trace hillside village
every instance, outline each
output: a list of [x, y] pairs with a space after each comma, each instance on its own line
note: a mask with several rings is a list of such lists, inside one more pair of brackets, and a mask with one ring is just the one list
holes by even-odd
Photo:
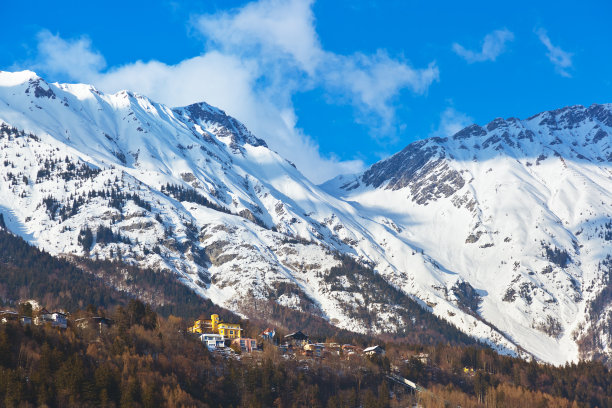
[[189, 333], [199, 336], [200, 340], [206, 345], [209, 351], [222, 353], [243, 352], [251, 353], [263, 350], [263, 342], [275, 346], [284, 355], [290, 356], [295, 354], [323, 358], [330, 354], [349, 356], [360, 355], [370, 356], [375, 355], [384, 355], [385, 351], [383, 347], [376, 345], [363, 349], [351, 344], [340, 344], [332, 342], [323, 343], [311, 340], [308, 335], [300, 331], [294, 332], [281, 337], [277, 336], [274, 328], [267, 328], [260, 333], [257, 339], [242, 336], [243, 329], [239, 323], [222, 322], [217, 314], [213, 314], [210, 319], [201, 319], [195, 320], [193, 325], [187, 329]]
[[[200, 340], [205, 345], [209, 351], [229, 356], [239, 353], [255, 353], [263, 351], [263, 343], [276, 347], [285, 357], [300, 355], [312, 357], [323, 358], [332, 354], [349, 358], [362, 355], [366, 356], [385, 355], [385, 350], [379, 344], [364, 348], [351, 344], [341, 344], [334, 342], [317, 342], [301, 331], [297, 331], [283, 336], [278, 336], [275, 329], [269, 327], [264, 330], [255, 338], [245, 337], [240, 323], [224, 322], [218, 314], [212, 314], [209, 319], [197, 319], [187, 328], [187, 332]], [[10, 321], [19, 321], [22, 326], [32, 325], [43, 326], [47, 325], [53, 328], [66, 330], [69, 324], [79, 328], [96, 327], [100, 332], [107, 329], [115, 323], [112, 319], [91, 314], [85, 317], [73, 316], [67, 313], [60, 311], [49, 312], [45, 307], [33, 308], [30, 303], [26, 303], [20, 312], [9, 310], [0, 311], [0, 323], [6, 323]], [[418, 357], [425, 361], [429, 356], [423, 355]]]

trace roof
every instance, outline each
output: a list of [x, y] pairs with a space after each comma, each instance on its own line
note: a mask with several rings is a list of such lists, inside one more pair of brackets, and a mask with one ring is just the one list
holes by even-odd
[[240, 327], [240, 323], [231, 323], [223, 322], [218, 324], [218, 327], [227, 326], [225, 327], [237, 328], [241, 330], [242, 330]]
[[217, 333], [204, 333], [199, 336], [201, 337], [205, 336], [210, 337], [215, 337], [222, 338], [223, 336]]
[[298, 340], [305, 340], [309, 337], [300, 331], [298, 331], [284, 336], [284, 338], [290, 338]]
[[316, 343], [317, 344], [311, 343], [304, 346], [305, 349], [320, 348], [324, 348], [326, 347], [322, 344]]
[[0, 315], [10, 314], [11, 315], [17, 315], [17, 312], [12, 311], [8, 310], [3, 310], [5, 311], [0, 311]]
[[377, 345], [366, 348], [366, 349], [363, 350], [364, 353], [367, 352], [380, 350], [384, 350], [383, 349], [381, 346]]
[[94, 320], [98, 320], [111, 323], [114, 323], [114, 320], [110, 318], [99, 316], [95, 316], [91, 318]]

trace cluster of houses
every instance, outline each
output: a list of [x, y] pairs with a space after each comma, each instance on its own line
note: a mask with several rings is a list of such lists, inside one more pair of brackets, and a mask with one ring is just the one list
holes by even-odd
[[[44, 325], [48, 324], [52, 327], [60, 329], [66, 329], [68, 326], [68, 315], [59, 311], [51, 312], [43, 308], [36, 312], [34, 318], [28, 316], [20, 315], [16, 312], [8, 310], [0, 311], [0, 323], [6, 323], [10, 321], [19, 321], [23, 326], [30, 325]], [[82, 328], [91, 327], [95, 327], [101, 331], [109, 327], [113, 324], [113, 320], [103, 317], [93, 316], [91, 317], [85, 317], [74, 320], [74, 324], [78, 327]]]
[[382, 347], [377, 345], [363, 349], [350, 344], [326, 343], [316, 343], [311, 341], [307, 335], [300, 331], [285, 335], [279, 345], [274, 328], [267, 328], [259, 334], [260, 344], [257, 339], [242, 337], [243, 330], [240, 324], [223, 322], [217, 314], [213, 314], [210, 319], [201, 319], [194, 321], [193, 325], [188, 328], [188, 332], [197, 335], [210, 351], [227, 352], [231, 349], [249, 353], [261, 349], [261, 345], [264, 341], [274, 345], [285, 355], [301, 355], [317, 357], [323, 357], [334, 354], [348, 357], [360, 355], [384, 355], [385, 351]]
[[243, 330], [240, 324], [236, 323], [223, 322], [217, 314], [212, 314], [210, 319], [202, 319], [196, 320], [192, 326], [188, 328], [188, 332], [199, 335], [200, 339], [207, 347], [210, 351], [223, 351], [232, 346], [246, 352], [251, 352], [258, 348], [256, 339], [244, 338], [242, 335]]
[[321, 358], [330, 355], [341, 355], [350, 358], [354, 356], [364, 355], [368, 356], [379, 355], [385, 355], [385, 350], [381, 346], [377, 345], [363, 349], [357, 346], [351, 344], [327, 343], [317, 343], [310, 341], [307, 335], [300, 331], [289, 334], [283, 337], [283, 341], [278, 347], [283, 354], [299, 354], [307, 356], [319, 357]]
[[[188, 332], [197, 335], [210, 351], [229, 352], [233, 349], [248, 353], [262, 349], [261, 345], [264, 341], [276, 346], [285, 355], [301, 355], [317, 357], [324, 357], [328, 355], [342, 355], [348, 357], [360, 355], [384, 355], [385, 350], [377, 345], [363, 349], [350, 344], [326, 343], [320, 343], [312, 342], [307, 335], [300, 331], [288, 334], [279, 342], [274, 328], [267, 328], [260, 333], [260, 345], [257, 339], [243, 337], [243, 330], [239, 323], [223, 322], [217, 314], [212, 314], [210, 319], [201, 319], [194, 321], [193, 325], [188, 328]], [[35, 313], [35, 317], [24, 316], [9, 310], [0, 311], [0, 323], [6, 323], [10, 321], [18, 321], [23, 325], [49, 325], [55, 328], [66, 329], [68, 325], [68, 316], [61, 312], [50, 312], [43, 308]], [[98, 316], [90, 316], [76, 319], [72, 323], [75, 327], [83, 328], [92, 327], [102, 332], [114, 323], [112, 319]]]
[[28, 316], [20, 315], [16, 312], [8, 310], [0, 311], [0, 322], [5, 323], [12, 321], [18, 321], [24, 326], [33, 324], [38, 325], [44, 325], [48, 323], [53, 327], [64, 329], [67, 329], [67, 318], [66, 314], [59, 312], [50, 312], [43, 308], [38, 313], [34, 318]]

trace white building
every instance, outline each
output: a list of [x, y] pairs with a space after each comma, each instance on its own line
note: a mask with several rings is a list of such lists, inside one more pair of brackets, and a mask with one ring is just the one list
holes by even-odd
[[224, 337], [219, 334], [209, 333], [205, 333], [200, 336], [200, 340], [205, 343], [209, 350], [213, 350], [225, 348]]
[[380, 346], [378, 345], [374, 345], [376, 346], [369, 347], [363, 350], [363, 354], [370, 356], [375, 355], [383, 355], [385, 354], [385, 350]]
[[54, 327], [58, 327], [64, 329], [68, 328], [67, 327], [67, 316], [64, 314], [59, 312], [55, 312], [51, 314], [52, 318], [52, 326]]
[[43, 309], [40, 315], [33, 320], [36, 325], [43, 325], [46, 323], [50, 323], [52, 327], [58, 327], [63, 329], [67, 329], [67, 316], [60, 312], [56, 312], [50, 313]]

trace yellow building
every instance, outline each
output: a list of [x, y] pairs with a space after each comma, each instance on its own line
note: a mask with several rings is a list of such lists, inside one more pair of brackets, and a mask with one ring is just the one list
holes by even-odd
[[188, 328], [188, 332], [197, 334], [212, 333], [217, 333], [227, 339], [241, 338], [241, 332], [242, 330], [240, 324], [222, 322], [217, 314], [212, 314], [211, 319], [207, 320], [203, 319], [195, 321], [193, 326]]
[[211, 332], [211, 321], [209, 320], [195, 320], [194, 325], [188, 328], [188, 332], [200, 334], [207, 333]]
[[241, 334], [242, 328], [241, 330], [240, 324], [226, 323], [218, 323], [218, 333], [227, 339], [241, 338]]

